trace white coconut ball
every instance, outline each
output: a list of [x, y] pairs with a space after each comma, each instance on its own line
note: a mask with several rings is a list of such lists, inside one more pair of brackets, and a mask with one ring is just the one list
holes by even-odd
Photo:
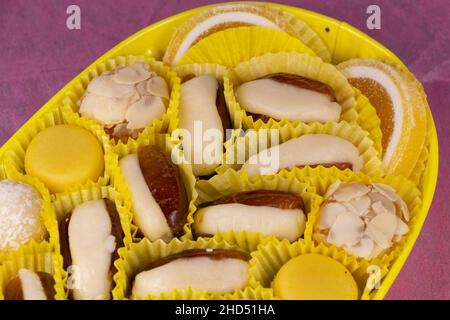
[[4, 180], [0, 182], [0, 251], [16, 248], [32, 239], [39, 241], [44, 239], [46, 232], [41, 216], [42, 200], [38, 192], [32, 187], [23, 183], [9, 180]]

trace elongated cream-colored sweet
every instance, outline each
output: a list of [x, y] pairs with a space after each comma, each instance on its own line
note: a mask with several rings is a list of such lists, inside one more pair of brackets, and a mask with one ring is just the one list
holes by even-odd
[[153, 241], [163, 238], [171, 238], [172, 234], [164, 214], [148, 187], [141, 171], [139, 161], [137, 154], [132, 154], [121, 159], [120, 164], [121, 169], [126, 181], [131, 194], [134, 211], [134, 219], [139, 228], [144, 234], [148, 238]]
[[218, 232], [226, 232], [232, 230], [237, 232], [241, 231], [258, 232], [265, 236], [272, 235], [280, 239], [287, 239], [292, 242], [297, 239], [303, 234], [305, 227], [305, 215], [301, 209], [283, 209], [266, 206], [253, 206], [236, 203], [230, 203], [211, 206], [199, 209], [196, 213], [194, 227], [196, 234], [204, 234], [213, 235]]
[[[355, 172], [360, 171], [363, 165], [363, 160], [359, 153], [358, 149], [350, 142], [342, 138], [336, 136], [324, 134], [308, 134], [287, 141], [262, 152], [266, 154], [267, 150], [271, 156], [270, 163], [265, 163], [267, 159], [259, 154], [255, 154], [248, 159], [242, 167], [248, 174], [251, 177], [261, 174], [273, 174], [284, 168], [292, 169], [297, 166], [328, 164], [326, 165], [347, 163], [352, 165], [352, 170]], [[264, 159], [263, 163], [260, 159]]]
[[165, 292], [169, 292], [175, 289], [185, 289], [189, 287], [196, 289], [204, 290], [208, 292], [227, 293], [245, 287], [248, 281], [248, 263], [240, 259], [229, 258], [215, 259], [207, 257], [191, 257], [189, 258], [180, 258], [156, 268], [145, 271], [138, 274], [135, 279], [132, 291], [133, 296], [145, 297], [150, 294], [155, 295]]
[[299, 120], [306, 122], [310, 122], [317, 121], [321, 122], [332, 121], [338, 121], [340, 117], [341, 107], [338, 103], [331, 101], [328, 95], [293, 85], [269, 79], [260, 79], [247, 82], [238, 87], [236, 91], [237, 100], [243, 108], [252, 113], [266, 115], [278, 120], [285, 119], [292, 121]]
[[22, 268], [18, 273], [20, 279], [23, 296], [23, 300], [47, 300], [47, 297], [41, 281], [38, 275], [34, 272], [30, 270]]
[[189, 131], [189, 135], [183, 134], [183, 145], [187, 159], [193, 164], [193, 171], [196, 176], [209, 175], [214, 173], [214, 170], [220, 163], [223, 151], [224, 134], [221, 119], [216, 106], [216, 99], [218, 87], [218, 81], [213, 75], [204, 75], [195, 77], [186, 82], [181, 85], [180, 105], [179, 109], [180, 121], [180, 128]]
[[111, 234], [112, 230], [111, 220], [105, 204], [104, 200], [94, 200], [82, 204], [76, 207], [72, 212], [68, 230], [70, 250], [72, 259], [72, 275], [74, 282], [73, 294], [75, 299], [80, 300], [101, 300], [110, 298], [112, 279], [109, 273], [111, 265], [111, 255], [114, 251], [116, 246], [115, 237]]

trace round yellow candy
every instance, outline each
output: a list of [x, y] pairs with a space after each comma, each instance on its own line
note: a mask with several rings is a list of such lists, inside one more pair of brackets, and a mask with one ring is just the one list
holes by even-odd
[[48, 188], [53, 193], [62, 192], [75, 185], [87, 182], [89, 179], [95, 181], [102, 175], [104, 169], [103, 150], [101, 145], [95, 136], [86, 129], [72, 125], [58, 125], [44, 130], [37, 135], [31, 142], [25, 154], [25, 170], [30, 175], [39, 178]]
[[329, 257], [317, 254], [304, 254], [290, 260], [280, 269], [275, 278], [273, 283], [274, 295], [282, 299], [299, 300], [349, 300], [358, 298], [358, 287], [353, 277], [347, 268], [337, 261]]

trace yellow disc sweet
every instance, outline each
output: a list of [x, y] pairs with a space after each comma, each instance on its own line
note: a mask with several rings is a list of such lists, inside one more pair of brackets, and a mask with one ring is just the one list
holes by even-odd
[[25, 159], [25, 170], [30, 175], [39, 178], [48, 188], [53, 193], [61, 192], [68, 189], [73, 186], [91, 180], [96, 181], [103, 172], [104, 167], [103, 152], [101, 145], [94, 135], [85, 129], [71, 125], [58, 125], [44, 130], [37, 135], [31, 142], [26, 152]]
[[358, 287], [353, 277], [347, 268], [337, 261], [329, 257], [317, 254], [304, 254], [289, 260], [278, 272], [273, 283], [274, 295], [282, 299], [301, 300], [349, 300], [358, 299]]

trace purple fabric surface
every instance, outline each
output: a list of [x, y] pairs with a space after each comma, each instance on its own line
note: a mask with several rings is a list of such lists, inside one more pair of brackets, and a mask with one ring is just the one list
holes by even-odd
[[[219, 1], [138, 0], [134, 1], [80, 0], [0, 0], [0, 109], [3, 114], [0, 119], [0, 145], [4, 143], [16, 130], [62, 87], [98, 57], [124, 39], [148, 25], [185, 10]], [[450, 132], [446, 122], [450, 120], [449, 96], [450, 54], [450, 7], [447, 0], [396, 1], [340, 0], [315, 1], [311, 0], [281, 0], [277, 2], [309, 9], [345, 21], [365, 32], [389, 48], [400, 57], [424, 85], [435, 120], [440, 140], [440, 171], [437, 189], [432, 206], [421, 233], [410, 256], [387, 296], [388, 299], [450, 299], [450, 276], [449, 272], [450, 252], [450, 224], [448, 202], [445, 192], [450, 189], [449, 172], [450, 147], [448, 143]], [[366, 7], [374, 2], [382, 8], [382, 29], [370, 31], [366, 27]], [[81, 30], [71, 31], [66, 28], [66, 9], [71, 3], [81, 6], [82, 25]]]

